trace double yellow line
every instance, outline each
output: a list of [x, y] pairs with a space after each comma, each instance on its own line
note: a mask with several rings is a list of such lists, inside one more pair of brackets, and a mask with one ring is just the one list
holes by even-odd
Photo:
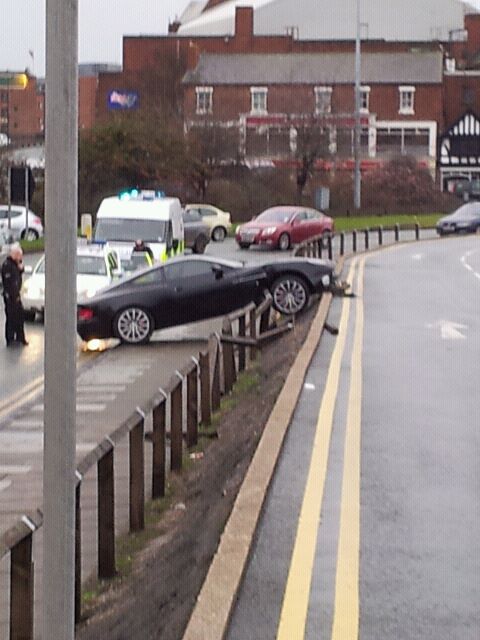
[[[307, 479], [277, 633], [277, 640], [303, 640], [308, 612], [310, 588], [328, 463], [328, 456], [341, 368], [345, 346], [351, 306], [350, 298], [345, 298], [342, 310], [337, 341], [330, 364], [318, 418]], [[339, 540], [338, 547], [334, 614], [332, 640], [358, 640], [359, 601], [358, 585], [359, 579], [360, 509], [360, 439], [361, 415], [361, 361], [363, 334], [363, 287], [364, 257], [359, 261], [355, 331], [351, 362], [350, 386], [345, 441]], [[350, 268], [347, 281], [351, 282], [358, 262], [355, 258]]]

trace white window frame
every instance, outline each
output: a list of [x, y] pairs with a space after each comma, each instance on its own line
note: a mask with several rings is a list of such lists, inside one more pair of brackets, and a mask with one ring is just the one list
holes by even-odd
[[361, 85], [360, 88], [360, 113], [369, 113], [369, 105], [371, 86]]
[[196, 114], [199, 115], [211, 114], [213, 111], [213, 87], [209, 86], [197, 86], [195, 90], [196, 90]]
[[[250, 88], [251, 100], [251, 114], [264, 114], [268, 113], [267, 101], [268, 95], [268, 87], [259, 87], [255, 86]], [[263, 105], [259, 106], [256, 102], [256, 96], [261, 94]]]
[[[333, 90], [331, 86], [314, 86], [315, 104], [315, 114], [326, 114], [331, 113], [331, 99]], [[327, 99], [324, 97], [327, 96]]]
[[399, 86], [399, 114], [406, 115], [413, 115], [415, 111], [414, 110], [415, 86]]

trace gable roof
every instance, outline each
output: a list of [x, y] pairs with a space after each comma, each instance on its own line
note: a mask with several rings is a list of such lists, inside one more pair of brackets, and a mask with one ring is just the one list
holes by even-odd
[[[190, 35], [233, 36], [235, 27], [235, 6], [251, 6], [254, 10], [254, 34], [259, 35], [272, 35], [285, 34], [288, 27], [297, 27], [300, 40], [351, 40], [355, 38], [356, 28], [356, 13], [354, 0], [283, 0], [227, 0], [205, 10], [193, 20], [183, 20], [178, 32], [181, 35]], [[390, 41], [448, 41], [451, 31], [464, 29], [464, 14], [478, 12], [467, 2], [456, 0], [361, 0], [361, 22], [368, 25], [367, 39], [378, 39]]]
[[[196, 68], [187, 72], [183, 79], [183, 84], [210, 85], [332, 84], [352, 84], [355, 79], [355, 55], [351, 53], [314, 53], [310, 54], [202, 54]], [[400, 53], [363, 53], [361, 60], [361, 82], [366, 83], [423, 84], [442, 83], [442, 52]]]

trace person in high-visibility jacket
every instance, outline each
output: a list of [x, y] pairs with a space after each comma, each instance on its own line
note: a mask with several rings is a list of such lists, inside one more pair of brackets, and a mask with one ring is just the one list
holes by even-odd
[[153, 253], [150, 247], [144, 243], [144, 241], [139, 239], [135, 241], [135, 243], [132, 254], [132, 260], [135, 256], [133, 255], [136, 253], [143, 254], [145, 261], [148, 266], [152, 266], [154, 259]]

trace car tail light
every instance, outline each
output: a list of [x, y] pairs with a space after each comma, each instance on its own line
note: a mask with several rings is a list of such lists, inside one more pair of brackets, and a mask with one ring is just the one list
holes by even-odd
[[79, 308], [77, 316], [78, 320], [83, 321], [87, 321], [92, 319], [94, 315], [94, 313], [92, 309], [88, 308]]

